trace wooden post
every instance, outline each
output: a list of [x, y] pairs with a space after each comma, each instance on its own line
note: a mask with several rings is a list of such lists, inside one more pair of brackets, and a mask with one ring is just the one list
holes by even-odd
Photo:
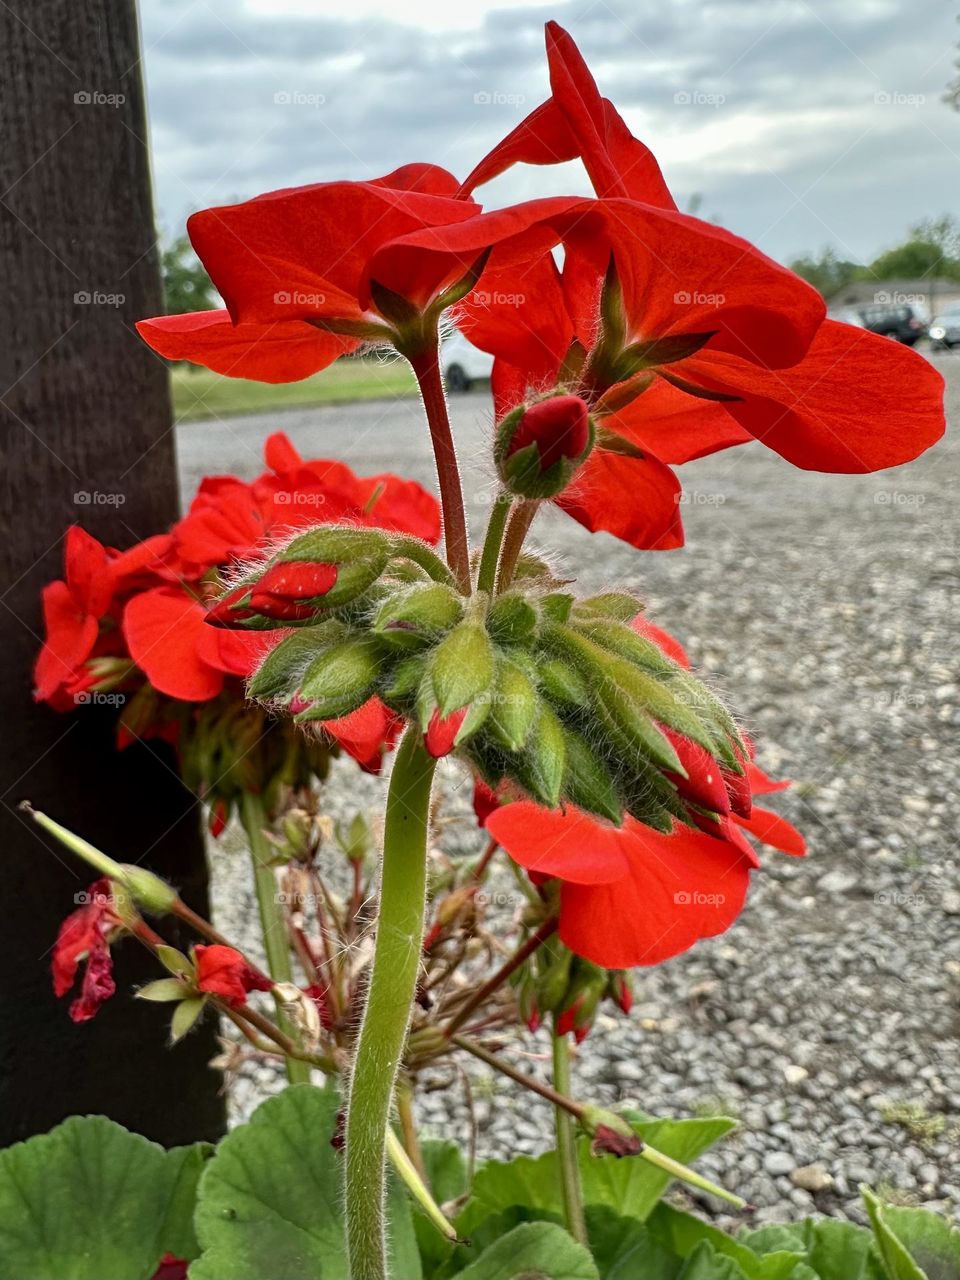
[[0, 669], [0, 1145], [44, 1130], [70, 1113], [102, 1112], [166, 1144], [219, 1136], [225, 1119], [217, 1075], [205, 1067], [217, 1044], [209, 1021], [174, 1051], [166, 1047], [165, 1009], [132, 1000], [131, 986], [156, 974], [150, 957], [129, 939], [117, 951], [118, 994], [91, 1023], [75, 1028], [50, 987], [50, 951], [58, 926], [92, 877], [15, 811], [25, 797], [120, 860], [139, 861], [175, 882], [194, 907], [206, 909], [207, 881], [197, 807], [181, 785], [169, 753], [141, 745], [116, 753], [112, 710], [86, 707], [65, 716], [32, 704], [31, 667], [41, 638], [39, 595], [43, 583], [61, 574], [63, 532], [76, 521], [105, 543], [119, 548], [167, 527], [177, 514], [176, 470], [166, 369], [135, 336], [133, 321], [162, 310], [147, 152], [137, 16], [134, 0], [12, 0], [0, 6], [0, 590], [3, 641]]

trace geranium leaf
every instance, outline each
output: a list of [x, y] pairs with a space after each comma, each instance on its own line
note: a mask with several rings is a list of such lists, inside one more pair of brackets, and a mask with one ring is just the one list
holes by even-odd
[[829, 1219], [807, 1219], [802, 1225], [808, 1262], [820, 1280], [884, 1280], [884, 1275], [870, 1232], [865, 1228], [851, 1222]]
[[168, 1151], [105, 1117], [72, 1117], [50, 1132], [0, 1151], [0, 1276], [34, 1280], [149, 1280], [165, 1251], [189, 1258], [196, 1256], [192, 1225], [196, 1182], [209, 1150], [202, 1145]]
[[760, 1256], [744, 1243], [735, 1240], [717, 1228], [695, 1216], [681, 1211], [661, 1201], [647, 1220], [651, 1236], [678, 1257], [686, 1259], [706, 1240], [717, 1254], [732, 1258], [739, 1266], [748, 1280], [795, 1280], [797, 1265], [806, 1260], [806, 1250], [800, 1249], [788, 1252], [781, 1249]]
[[922, 1209], [884, 1205], [866, 1188], [861, 1189], [872, 1225], [884, 1272], [888, 1280], [960, 1280], [960, 1230], [945, 1219]]
[[457, 1275], [457, 1280], [564, 1280], [599, 1280], [599, 1272], [589, 1252], [575, 1241], [563, 1228], [551, 1223], [537, 1222], [518, 1226], [484, 1251], [479, 1258]]
[[[200, 1183], [196, 1225], [203, 1255], [191, 1268], [191, 1280], [265, 1280], [266, 1276], [286, 1280], [347, 1280], [348, 1272], [342, 1217], [342, 1157], [331, 1144], [342, 1102], [332, 1083], [321, 1090], [311, 1085], [295, 1085], [260, 1105], [248, 1123], [223, 1138]], [[401, 1189], [392, 1187], [388, 1201], [390, 1274], [416, 1280], [422, 1275], [407, 1202]]]

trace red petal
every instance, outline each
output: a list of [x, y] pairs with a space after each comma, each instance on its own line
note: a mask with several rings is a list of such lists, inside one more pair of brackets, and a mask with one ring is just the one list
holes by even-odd
[[661, 378], [657, 378], [644, 392], [618, 412], [603, 416], [602, 425], [654, 454], [666, 463], [676, 465], [750, 441], [752, 436], [732, 418], [725, 405], [693, 396], [678, 389]]
[[728, 356], [704, 352], [681, 365], [685, 377], [709, 387], [741, 395], [743, 400], [727, 404], [727, 410], [743, 428], [798, 467], [826, 472], [863, 473], [899, 465], [916, 458], [944, 434], [943, 378], [927, 359], [906, 347], [862, 329], [829, 320], [823, 323], [805, 357], [790, 369], [762, 370]]
[[439, 709], [434, 709], [424, 736], [424, 741], [427, 752], [434, 758], [441, 758], [447, 755], [453, 750], [457, 735], [468, 713], [468, 707], [463, 707], [444, 717], [441, 716]]
[[528, 801], [521, 801], [503, 806], [488, 816], [485, 826], [489, 834], [503, 846], [514, 860], [529, 871], [575, 883], [593, 885], [617, 881], [626, 874], [629, 864], [623, 846], [623, 831], [600, 821], [569, 805], [563, 810], [550, 810]]
[[112, 600], [114, 587], [110, 559], [103, 545], [79, 526], [71, 526], [67, 531], [65, 539], [65, 577], [75, 597], [86, 613], [98, 618], [105, 614]]
[[113, 965], [109, 948], [105, 940], [100, 936], [88, 954], [79, 997], [70, 1005], [69, 1016], [73, 1022], [80, 1023], [90, 1020], [95, 1016], [104, 1002], [115, 994], [116, 987], [112, 975]]
[[680, 484], [671, 469], [651, 455], [639, 458], [608, 452], [601, 448], [594, 451], [576, 474], [571, 485], [553, 501], [592, 532], [606, 531], [640, 549], [669, 550], [683, 545], [683, 531], [679, 508]]
[[727, 814], [730, 810], [730, 801], [720, 765], [703, 747], [664, 725], [659, 725], [660, 730], [671, 742], [689, 777], [684, 778], [678, 774], [668, 774], [682, 796], [714, 813]]
[[386, 707], [377, 697], [373, 697], [355, 711], [340, 719], [322, 722], [322, 726], [349, 755], [356, 760], [368, 772], [379, 772], [384, 754], [393, 747], [403, 723], [402, 719]]
[[303, 461], [300, 455], [286, 434], [282, 432], [272, 433], [267, 439], [264, 448], [264, 457], [267, 467], [278, 474], [301, 467]]
[[227, 376], [271, 383], [298, 381], [327, 367], [341, 354], [355, 349], [360, 344], [355, 340], [324, 332], [298, 319], [274, 320], [264, 323], [232, 323], [226, 309], [158, 317], [140, 321], [136, 326], [141, 337], [158, 353], [171, 360], [187, 360]]
[[47, 701], [53, 697], [58, 689], [76, 676], [80, 667], [92, 653], [99, 632], [98, 619], [84, 614], [72, 592], [63, 581], [54, 581], [43, 588], [42, 601], [46, 638], [35, 665], [34, 675], [35, 687], [34, 697], [39, 701]]
[[627, 874], [613, 883], [595, 886], [564, 884], [561, 895], [560, 938], [572, 950], [601, 967], [621, 969], [658, 963], [686, 950], [701, 938], [714, 936], [728, 929], [742, 909], [749, 881], [750, 859], [727, 842], [678, 826], [671, 835], [663, 835], [629, 819], [625, 822], [623, 846], [628, 863]]
[[145, 673], [153, 686], [162, 693], [186, 701], [205, 701], [216, 696], [223, 688], [224, 676], [207, 658], [219, 656], [218, 636], [234, 633], [217, 631], [205, 624], [205, 610], [197, 599], [174, 587], [159, 587], [132, 597], [125, 607], [122, 626], [131, 657]]
[[791, 856], [804, 856], [807, 851], [805, 839], [799, 831], [785, 819], [771, 811], [754, 806], [748, 818], [734, 816], [733, 821], [748, 831], [761, 842]]

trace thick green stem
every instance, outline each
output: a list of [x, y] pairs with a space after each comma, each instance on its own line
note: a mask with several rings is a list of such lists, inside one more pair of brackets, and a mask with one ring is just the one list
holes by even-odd
[[497, 567], [507, 519], [512, 503], [511, 496], [501, 490], [495, 498], [488, 525], [478, 573], [477, 588], [478, 592], [493, 593], [496, 583]]
[[[267, 818], [259, 795], [248, 791], [243, 794], [241, 805], [241, 819], [246, 832], [250, 850], [268, 973], [275, 982], [293, 982], [293, 971], [284, 905], [278, 900], [276, 877], [271, 862], [275, 853], [265, 835]], [[309, 1082], [310, 1078], [309, 1064], [286, 1056], [285, 1063], [287, 1078], [291, 1084]], [[295, 1039], [295, 1030], [286, 1015], [281, 1012], [278, 1016], [278, 1022], [285, 1033]]]
[[425, 350], [409, 358], [419, 386], [431, 435], [439, 482], [447, 561], [463, 594], [470, 594], [469, 547], [461, 482], [444, 390], [440, 365], [439, 342], [435, 340]]
[[426, 896], [426, 857], [430, 796], [435, 763], [424, 749], [419, 731], [411, 727], [403, 740], [394, 764], [387, 803], [378, 925], [368, 993], [351, 1079], [346, 1127], [346, 1163], [345, 1208], [351, 1280], [384, 1280], [387, 1274], [383, 1209], [385, 1186], [384, 1164], [387, 1131], [395, 1081], [404, 1046], [420, 967]]
[[[572, 1116], [562, 1107], [554, 1106], [558, 1158], [566, 1225], [571, 1235], [580, 1243], [587, 1245], [587, 1236], [580, 1173], [576, 1147], [576, 1127]], [[553, 1032], [553, 1082], [557, 1091], [569, 1097], [571, 1090], [570, 1056], [567, 1037]]]

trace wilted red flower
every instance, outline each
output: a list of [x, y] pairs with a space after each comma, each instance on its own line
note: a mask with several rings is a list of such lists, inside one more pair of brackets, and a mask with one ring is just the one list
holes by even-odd
[[80, 994], [71, 1004], [69, 1012], [71, 1019], [78, 1024], [94, 1017], [103, 1003], [115, 993], [109, 944], [111, 935], [122, 925], [114, 906], [110, 880], [102, 878], [93, 883], [81, 897], [84, 903], [63, 921], [52, 953], [52, 969], [54, 992], [59, 997], [65, 996], [74, 984], [80, 963], [85, 960], [85, 965]]
[[250, 991], [269, 991], [273, 987], [269, 979], [255, 971], [238, 951], [228, 946], [219, 944], [207, 945], [199, 944], [194, 947], [196, 966], [196, 986], [199, 991], [221, 997], [233, 1007], [243, 1006]]
[[[193, 361], [230, 376], [275, 383], [299, 380], [326, 367], [342, 354], [356, 349], [365, 338], [388, 335], [384, 317], [371, 294], [370, 258], [381, 245], [412, 231], [450, 224], [470, 217], [478, 208], [469, 199], [457, 198], [458, 182], [437, 165], [412, 164], [369, 182], [333, 182], [275, 191], [245, 202], [195, 213], [186, 223], [193, 246], [226, 303], [227, 309], [142, 320], [137, 327], [144, 340], [166, 358]], [[419, 310], [456, 279], [430, 254], [406, 271], [379, 281]]]

